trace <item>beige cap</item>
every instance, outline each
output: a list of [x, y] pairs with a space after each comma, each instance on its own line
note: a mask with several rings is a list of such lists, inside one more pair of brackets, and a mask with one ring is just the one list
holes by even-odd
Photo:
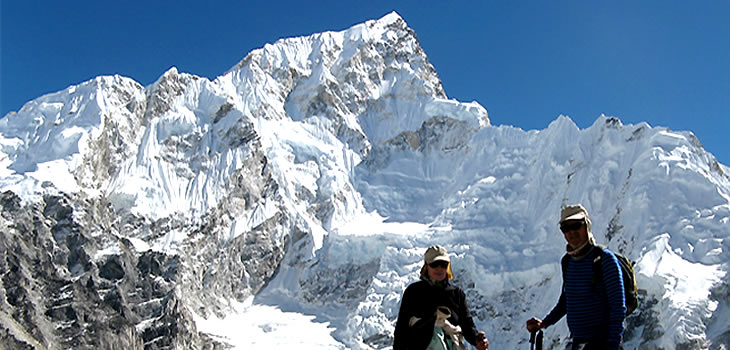
[[588, 218], [588, 214], [585, 208], [580, 204], [570, 205], [566, 206], [561, 209], [561, 214], [559, 223], [570, 220], [575, 220], [586, 219]]
[[436, 245], [429, 247], [426, 251], [424, 256], [424, 260], [426, 264], [430, 264], [435, 261], [443, 261], [450, 262], [450, 258], [449, 258], [447, 250], [443, 247]]
[[450, 262], [450, 258], [446, 249], [438, 245], [434, 245], [427, 249], [424, 255], [424, 264], [420, 271], [420, 275], [422, 279], [428, 279], [428, 265], [435, 261], [444, 261], [449, 262], [447, 269], [447, 276], [448, 280], [453, 280], [454, 277]]
[[592, 232], [592, 223], [588, 214], [587, 210], [580, 204], [575, 204], [566, 206], [561, 209], [561, 214], [559, 223], [570, 220], [585, 220], [588, 236], [588, 240], [591, 245], [595, 245], [595, 239]]

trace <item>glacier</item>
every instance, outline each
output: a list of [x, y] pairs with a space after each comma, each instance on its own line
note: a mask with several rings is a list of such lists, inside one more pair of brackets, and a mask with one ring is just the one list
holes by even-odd
[[[524, 130], [507, 125], [491, 125], [487, 110], [476, 102], [461, 102], [448, 97], [414, 32], [396, 12], [343, 30], [281, 40], [254, 51], [213, 81], [171, 68], [149, 87], [122, 76], [103, 76], [38, 98], [0, 119], [0, 225], [3, 279], [0, 291], [0, 347], [40, 349], [95, 348], [164, 349], [262, 349], [287, 345], [305, 349], [389, 349], [402, 290], [417, 279], [426, 247], [441, 243], [451, 251], [456, 283], [465, 290], [478, 327], [486, 332], [493, 349], [527, 347], [526, 319], [544, 316], [557, 301], [561, 284], [559, 262], [565, 244], [557, 224], [560, 205], [582, 203], [590, 212], [597, 241], [635, 260], [641, 307], [628, 317], [625, 349], [727, 349], [730, 344], [730, 169], [716, 160], [692, 133], [644, 124], [625, 124], [613, 116], [598, 116], [593, 125], [582, 130], [567, 116], [559, 116], [544, 130]], [[568, 329], [563, 321], [545, 331], [548, 348], [560, 348], [567, 343]]]

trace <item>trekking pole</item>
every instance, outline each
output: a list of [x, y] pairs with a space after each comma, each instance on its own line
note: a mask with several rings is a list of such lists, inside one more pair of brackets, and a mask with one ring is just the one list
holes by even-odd
[[535, 340], [536, 332], [531, 332], [530, 335], [529, 344], [530, 342], [530, 350], [535, 350], [534, 348], [535, 344]]
[[530, 339], [530, 349], [533, 350], [542, 350], [543, 334], [542, 330], [538, 329], [537, 331], [531, 332]]

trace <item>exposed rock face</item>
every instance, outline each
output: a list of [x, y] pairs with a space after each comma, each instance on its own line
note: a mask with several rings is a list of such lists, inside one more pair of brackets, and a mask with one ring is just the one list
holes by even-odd
[[[136, 272], [134, 255], [127, 252], [114, 235], [114, 226], [102, 227], [88, 223], [90, 212], [101, 216], [93, 218], [95, 222], [112, 214], [99, 203], [85, 203], [69, 197], [46, 197], [42, 202], [27, 206], [21, 205], [20, 199], [11, 192], [4, 192], [2, 196], [2, 221], [0, 232], [2, 236], [2, 267], [4, 271], [2, 307], [5, 324], [10, 325], [8, 334], [2, 340], [8, 348], [15, 348], [21, 343], [28, 348], [42, 348], [57, 349], [87, 347], [110, 348], [115, 345], [133, 349], [143, 349], [143, 338], [134, 330], [139, 317], [129, 310], [130, 305], [125, 300], [138, 283], [145, 283]], [[119, 254], [95, 261], [94, 257], [100, 248], [110, 243], [119, 245]], [[160, 294], [170, 297], [167, 290]]]
[[[2, 314], [6, 332], [1, 339], [6, 348], [37, 348], [60, 349], [70, 348], [179, 349], [219, 349], [223, 347], [197, 332], [188, 307], [195, 298], [181, 298], [182, 292], [191, 290], [203, 300], [208, 286], [220, 276], [208, 274], [204, 276], [210, 281], [206, 284], [184, 284], [186, 254], [172, 255], [150, 250], [138, 253], [130, 242], [120, 234], [119, 221], [108, 203], [82, 200], [66, 196], [48, 196], [42, 201], [25, 207], [12, 192], [4, 192], [0, 200], [3, 218], [0, 229], [3, 274], [2, 287]], [[252, 266], [255, 258], [222, 250], [221, 255]], [[251, 273], [257, 280], [271, 275], [275, 267], [264, 265]], [[206, 292], [212, 295], [230, 295], [213, 289]], [[264, 251], [268, 256], [277, 250], [272, 248]], [[246, 285], [238, 290], [255, 289]], [[270, 259], [272, 266], [277, 259]], [[242, 273], [238, 270], [227, 273]]]

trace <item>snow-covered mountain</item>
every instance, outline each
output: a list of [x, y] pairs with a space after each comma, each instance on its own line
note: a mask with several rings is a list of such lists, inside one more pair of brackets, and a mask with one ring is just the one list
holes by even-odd
[[[477, 323], [487, 334], [494, 350], [527, 347], [526, 319], [545, 316], [557, 300], [561, 283], [559, 261], [565, 243], [556, 226], [560, 205], [581, 202], [588, 208], [597, 240], [635, 261], [642, 306], [627, 319], [626, 349], [727, 349], [730, 345], [730, 169], [704, 150], [693, 134], [645, 124], [625, 125], [615, 117], [600, 116], [591, 127], [581, 130], [567, 116], [560, 116], [544, 130], [525, 131], [514, 127], [490, 125], [486, 109], [475, 102], [465, 103], [448, 98], [414, 33], [395, 12], [348, 29], [280, 40], [255, 51], [214, 81], [171, 69], [149, 87], [122, 76], [100, 77], [29, 102], [19, 111], [0, 118], [0, 265], [3, 275], [0, 290], [0, 348], [27, 349], [110, 348], [141, 349], [264, 349], [287, 346], [303, 349], [389, 349], [402, 291], [417, 278], [426, 246], [439, 243], [451, 250], [457, 282], [466, 292]], [[567, 327], [564, 320], [545, 332], [549, 349], [567, 343]]]

